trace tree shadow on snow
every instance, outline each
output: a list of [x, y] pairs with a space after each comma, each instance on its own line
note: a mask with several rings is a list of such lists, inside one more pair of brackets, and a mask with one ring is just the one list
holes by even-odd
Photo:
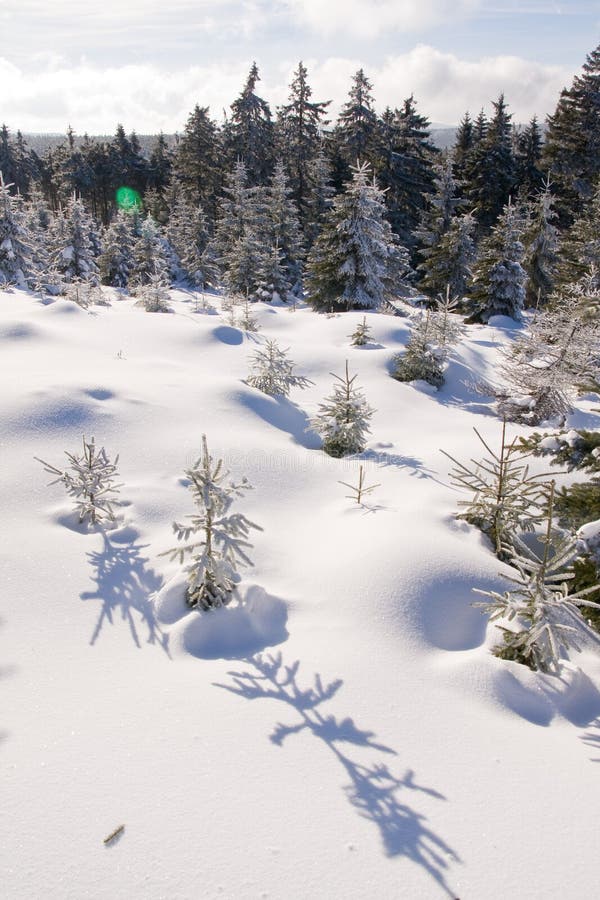
[[253, 390], [252, 393], [246, 391], [240, 395], [240, 403], [253, 412], [269, 424], [291, 435], [296, 443], [308, 449], [320, 449], [323, 440], [310, 428], [309, 420], [305, 412], [288, 399], [282, 396], [269, 396]]
[[583, 742], [599, 754], [597, 757], [591, 757], [591, 762], [600, 762], [600, 718], [596, 718], [591, 724], [592, 730], [585, 732], [581, 737]]
[[[576, 727], [594, 727], [599, 720], [600, 708], [600, 693], [591, 680], [581, 669], [573, 667], [565, 668], [558, 676], [535, 673], [535, 678], [527, 668], [516, 663], [510, 663], [510, 669], [506, 668], [499, 672], [496, 678], [496, 691], [498, 699], [508, 708], [533, 724], [547, 728], [558, 714]], [[585, 742], [594, 744], [600, 748], [600, 738], [590, 732], [582, 737]]]
[[354, 459], [368, 461], [384, 467], [390, 466], [412, 470], [411, 474], [421, 478], [433, 478], [431, 470], [426, 468], [421, 460], [415, 457], [387, 452], [386, 450], [368, 449], [352, 456]]
[[351, 718], [340, 720], [334, 716], [325, 714], [318, 708], [336, 695], [343, 683], [340, 678], [324, 685], [318, 673], [314, 678], [314, 685], [303, 689], [296, 680], [300, 664], [298, 660], [290, 666], [284, 665], [281, 654], [258, 655], [246, 660], [250, 668], [243, 672], [228, 672], [234, 683], [215, 685], [249, 700], [262, 698], [280, 701], [295, 713], [296, 721], [290, 724], [278, 723], [269, 739], [281, 747], [287, 737], [307, 730], [335, 756], [350, 779], [344, 790], [349, 802], [361, 816], [372, 822], [378, 828], [386, 855], [390, 857], [404, 856], [423, 868], [451, 898], [455, 896], [445, 880], [450, 861], [461, 862], [456, 853], [428, 827], [426, 818], [400, 799], [409, 791], [416, 791], [441, 800], [445, 799], [440, 793], [416, 783], [413, 771], [409, 769], [401, 779], [395, 776], [386, 763], [378, 761], [366, 766], [354, 761], [339, 745], [346, 745], [367, 748], [382, 754], [396, 755], [393, 750], [377, 742], [373, 733], [359, 729]]
[[92, 578], [96, 585], [96, 591], [87, 591], [80, 594], [82, 600], [98, 600], [102, 603], [99, 615], [90, 643], [95, 644], [105, 623], [114, 624], [114, 617], [119, 616], [129, 627], [132, 639], [138, 648], [142, 646], [138, 630], [142, 622], [147, 629], [146, 643], [159, 645], [169, 655], [168, 636], [162, 632], [155, 616], [151, 599], [152, 594], [160, 588], [163, 580], [147, 564], [149, 559], [140, 552], [147, 547], [137, 541], [139, 534], [132, 528], [124, 528], [111, 534], [102, 529], [103, 549], [89, 553], [88, 558], [95, 571]]

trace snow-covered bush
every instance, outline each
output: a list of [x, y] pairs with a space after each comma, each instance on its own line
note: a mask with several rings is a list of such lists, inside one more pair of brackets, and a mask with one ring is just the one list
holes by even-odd
[[247, 383], [266, 394], [273, 396], [279, 395], [287, 397], [293, 387], [305, 388], [312, 383], [308, 378], [293, 374], [294, 364], [287, 356], [287, 350], [282, 350], [274, 340], [267, 340], [264, 349], [255, 351], [251, 359], [251, 373], [247, 379]]
[[320, 404], [318, 414], [309, 422], [323, 439], [323, 449], [328, 455], [338, 458], [351, 454], [361, 452], [365, 449], [367, 436], [370, 431], [369, 421], [374, 411], [368, 404], [362, 392], [355, 387], [356, 374], [350, 377], [346, 360], [345, 376], [333, 375], [337, 383], [334, 384], [333, 394]]
[[186, 473], [197, 510], [195, 514], [188, 516], [189, 524], [173, 523], [173, 528], [178, 540], [186, 543], [163, 553], [183, 563], [186, 557], [192, 557], [186, 569], [187, 577], [186, 602], [190, 607], [205, 610], [225, 606], [231, 601], [239, 576], [237, 570], [237, 565], [253, 565], [246, 554], [251, 545], [247, 539], [250, 529], [263, 530], [239, 513], [229, 513], [235, 498], [243, 495], [251, 487], [244, 477], [240, 483], [225, 483], [229, 474], [223, 467], [223, 460], [213, 461], [208, 450], [206, 436], [202, 436], [202, 455]]
[[476, 593], [486, 596], [489, 600], [475, 604], [490, 614], [490, 621], [505, 620], [514, 627], [501, 626], [505, 643], [495, 648], [495, 654], [500, 657], [522, 663], [533, 669], [552, 674], [558, 674], [561, 658], [566, 657], [570, 648], [579, 649], [578, 637], [585, 633], [588, 627], [578, 607], [585, 606], [600, 610], [600, 605], [587, 598], [596, 588], [590, 587], [569, 595], [568, 584], [574, 577], [572, 565], [577, 553], [577, 544], [571, 535], [560, 535], [552, 530], [552, 484], [548, 506], [546, 533], [543, 539], [544, 549], [541, 557], [536, 554], [516, 535], [511, 535], [511, 543], [503, 546], [509, 561], [517, 571], [515, 575], [507, 577], [514, 587], [503, 593], [475, 589]]
[[453, 484], [470, 492], [470, 500], [458, 501], [464, 511], [458, 517], [481, 529], [492, 541], [496, 554], [503, 559], [506, 554], [506, 545], [510, 545], [513, 535], [523, 531], [532, 531], [543, 519], [542, 507], [544, 495], [543, 476], [530, 474], [524, 461], [529, 455], [518, 446], [516, 438], [508, 444], [506, 437], [506, 423], [503, 422], [500, 451], [495, 453], [478, 431], [473, 429], [490, 456], [479, 462], [472, 460], [473, 466], [461, 463], [445, 451], [440, 451], [456, 465], [449, 473]]
[[114, 506], [119, 503], [115, 498], [121, 485], [116, 483], [118, 456], [112, 462], [108, 457], [104, 448], [96, 449], [94, 437], [89, 441], [83, 436], [83, 451], [80, 455], [65, 452], [70, 464], [67, 469], [62, 470], [35, 456], [49, 474], [58, 476], [49, 484], [63, 483], [68, 493], [74, 500], [80, 523], [88, 521], [92, 524], [115, 520]]

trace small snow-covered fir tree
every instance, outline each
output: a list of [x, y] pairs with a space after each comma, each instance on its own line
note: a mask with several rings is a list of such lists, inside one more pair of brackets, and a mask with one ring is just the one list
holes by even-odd
[[0, 284], [13, 284], [24, 289], [28, 286], [27, 279], [31, 276], [33, 267], [32, 258], [31, 236], [26, 226], [25, 216], [19, 207], [19, 202], [10, 192], [10, 184], [5, 184], [0, 170]]
[[416, 269], [422, 274], [420, 288], [431, 297], [444, 290], [447, 280], [446, 266], [440, 264], [444, 254], [436, 254], [439, 243], [450, 227], [461, 201], [457, 196], [457, 187], [452, 168], [452, 158], [448, 156], [434, 166], [435, 178], [435, 191], [427, 196], [429, 204], [421, 213], [421, 225], [415, 234], [421, 246], [419, 252], [423, 261]]
[[45, 471], [58, 477], [49, 484], [63, 483], [68, 493], [74, 500], [80, 523], [87, 521], [93, 524], [116, 520], [114, 508], [118, 503], [115, 497], [121, 485], [116, 483], [118, 456], [112, 462], [103, 447], [97, 450], [93, 436], [89, 441], [83, 436], [83, 452], [79, 454], [65, 452], [69, 462], [69, 468], [62, 470], [39, 458], [35, 457], [44, 467]]
[[222, 459], [214, 463], [208, 451], [206, 436], [202, 436], [202, 455], [186, 473], [197, 510], [195, 514], [188, 516], [188, 524], [173, 523], [173, 528], [178, 540], [184, 543], [163, 554], [179, 560], [182, 565], [186, 558], [192, 557], [185, 570], [187, 574], [186, 602], [190, 607], [207, 610], [227, 605], [233, 597], [239, 578], [238, 565], [252, 565], [247, 552], [252, 546], [248, 539], [250, 529], [263, 530], [243, 515], [229, 512], [235, 499], [242, 496], [251, 487], [244, 477], [240, 483], [226, 482], [229, 474], [224, 468]]
[[258, 282], [257, 293], [262, 299], [269, 300], [274, 299], [289, 300], [302, 295], [302, 263], [303, 255], [302, 238], [296, 205], [291, 197], [291, 192], [283, 163], [279, 160], [276, 164], [270, 183], [262, 193], [263, 204], [264, 228], [263, 240], [271, 247], [271, 253], [266, 256]]
[[404, 352], [395, 356], [392, 362], [393, 367], [391, 374], [394, 379], [403, 382], [422, 380], [437, 388], [441, 387], [444, 382], [443, 366], [446, 360], [447, 350], [440, 344], [433, 324], [434, 320], [431, 311], [427, 310], [424, 314], [420, 312]]
[[148, 280], [136, 287], [134, 293], [138, 299], [135, 305], [142, 306], [147, 312], [156, 313], [165, 313], [173, 311], [169, 305], [169, 286], [165, 270], [159, 267], [150, 275]]
[[177, 256], [180, 266], [180, 276], [189, 282], [193, 287], [202, 288], [215, 281], [214, 269], [206, 265], [207, 259], [205, 252], [209, 242], [209, 235], [207, 218], [201, 205], [190, 203], [184, 194], [181, 185], [176, 184], [171, 205], [171, 211], [166, 230], [166, 235], [170, 244]]
[[558, 231], [554, 223], [558, 216], [554, 209], [550, 185], [546, 184], [544, 188], [532, 203], [530, 221], [524, 235], [525, 254], [524, 267], [527, 274], [526, 297], [526, 306], [537, 308], [545, 305], [554, 288], [558, 261]]
[[435, 307], [432, 314], [432, 325], [433, 331], [439, 343], [442, 348], [448, 348], [459, 340], [463, 332], [463, 328], [460, 322], [457, 320], [456, 315], [460, 302], [459, 297], [451, 295], [450, 288], [447, 284], [445, 292], [439, 294], [435, 301]]
[[310, 253], [306, 269], [310, 303], [315, 309], [325, 311], [356, 309], [376, 309], [397, 294], [400, 284], [409, 271], [408, 252], [398, 244], [387, 219], [383, 193], [371, 178], [368, 164], [358, 164], [353, 170], [352, 180], [344, 192], [336, 197]]
[[480, 255], [474, 271], [474, 289], [472, 293], [475, 310], [469, 320], [486, 323], [492, 316], [503, 315], [519, 320], [525, 301], [525, 291], [527, 276], [522, 264], [525, 252], [521, 239], [523, 234], [524, 224], [522, 212], [509, 202], [505, 207], [490, 235], [482, 242]]
[[475, 428], [475, 434], [490, 455], [479, 462], [471, 460], [472, 465], [461, 463], [445, 451], [440, 451], [454, 463], [455, 467], [449, 474], [454, 485], [471, 493], [470, 500], [459, 501], [459, 506], [465, 509], [458, 517], [481, 529], [492, 541], [496, 555], [503, 558], [505, 545], [510, 544], [513, 535], [526, 531], [532, 531], [543, 518], [543, 475], [531, 475], [524, 460], [530, 455], [519, 446], [516, 438], [509, 443], [506, 436], [506, 422], [503, 422], [500, 451], [494, 451]]
[[527, 331], [504, 349], [501, 371], [504, 385], [498, 392], [500, 414], [512, 420], [534, 425], [559, 416], [563, 417], [572, 409], [572, 401], [580, 387], [594, 388], [600, 381], [600, 320], [590, 317], [577, 292], [573, 290], [558, 297], [550, 307], [539, 312], [530, 323]]
[[323, 439], [323, 449], [328, 455], [338, 458], [348, 455], [361, 452], [365, 449], [367, 437], [370, 431], [369, 422], [374, 411], [367, 402], [362, 392], [355, 385], [357, 374], [350, 377], [346, 360], [345, 376], [332, 375], [336, 380], [332, 394], [321, 403], [317, 415], [311, 419], [310, 424]]
[[448, 228], [440, 237], [438, 242], [431, 247], [425, 260], [420, 267], [424, 274], [421, 287], [430, 297], [435, 295], [437, 290], [444, 290], [447, 285], [451, 295], [463, 299], [470, 291], [476, 254], [474, 235], [476, 223], [474, 218], [470, 213], [455, 217], [451, 222]]
[[98, 259], [99, 272], [102, 283], [123, 289], [128, 287], [134, 266], [133, 255], [133, 249], [135, 238], [130, 215], [120, 210], [105, 232], [103, 251]]
[[110, 305], [103, 294], [99, 285], [79, 279], [76, 279], [66, 284], [64, 288], [64, 295], [66, 299], [74, 302], [83, 309], [87, 309], [90, 305], [101, 305], [105, 306]]
[[251, 358], [251, 373], [247, 379], [247, 383], [266, 394], [273, 396], [289, 396], [290, 390], [295, 387], [305, 388], [312, 383], [308, 378], [293, 374], [294, 364], [287, 355], [287, 351], [280, 348], [275, 340], [267, 340], [264, 349], [256, 351]]
[[65, 280], [69, 282], [77, 279], [98, 283], [98, 267], [96, 261], [96, 250], [99, 244], [96, 225], [86, 210], [82, 200], [73, 195], [67, 206], [62, 222], [58, 223], [59, 227], [52, 232], [56, 247], [53, 261]]
[[265, 234], [267, 230], [265, 212], [265, 188], [249, 186], [246, 165], [239, 160], [228, 177], [220, 204], [214, 240], [210, 246], [218, 261], [225, 287], [228, 292], [254, 297], [259, 285], [265, 282], [265, 268], [272, 251], [269, 237], [265, 244]]
[[260, 329], [260, 325], [256, 318], [253, 314], [251, 308], [251, 304], [247, 295], [239, 304], [240, 310], [239, 327], [247, 333], [257, 333]]
[[370, 327], [367, 323], [365, 315], [360, 323], [359, 322], [354, 332], [350, 336], [352, 346], [365, 346], [368, 342], [371, 336]]
[[133, 246], [133, 264], [129, 279], [129, 284], [137, 288], [151, 282], [158, 273], [165, 282], [169, 284], [169, 260], [166, 242], [157, 223], [148, 216], [139, 226], [139, 234]]
[[558, 534], [552, 528], [552, 503], [554, 487], [552, 483], [548, 500], [543, 554], [539, 557], [515, 534], [503, 548], [507, 558], [517, 571], [516, 576], [506, 576], [514, 587], [503, 594], [494, 591], [474, 590], [489, 600], [474, 604], [490, 615], [490, 621], [505, 620], [513, 627], [500, 626], [505, 641], [493, 651], [497, 656], [524, 664], [532, 669], [555, 675], [559, 673], [561, 658], [567, 657], [570, 647], [579, 650], [578, 639], [589, 629], [578, 607], [585, 606], [600, 610], [600, 605], [587, 597], [597, 590], [597, 586], [569, 594], [568, 584], [574, 577], [572, 566], [578, 552], [576, 541], [570, 534]]

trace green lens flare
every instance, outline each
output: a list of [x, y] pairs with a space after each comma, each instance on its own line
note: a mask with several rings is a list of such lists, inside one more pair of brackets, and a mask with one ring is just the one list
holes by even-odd
[[120, 186], [116, 192], [116, 202], [118, 207], [125, 212], [132, 212], [142, 207], [142, 200], [140, 194], [133, 188], [126, 186]]

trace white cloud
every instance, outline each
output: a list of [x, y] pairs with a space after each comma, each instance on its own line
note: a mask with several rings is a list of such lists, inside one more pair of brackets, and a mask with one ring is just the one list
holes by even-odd
[[[125, 65], [102, 68], [84, 63], [72, 68], [53, 56], [31, 72], [0, 58], [0, 114], [12, 130], [40, 132], [64, 132], [69, 123], [79, 133], [113, 133], [118, 122], [141, 133], [181, 131], [195, 103], [211, 107], [211, 115], [218, 120], [240, 92], [248, 72], [249, 60], [189, 67], [175, 71], [155, 65]], [[475, 114], [503, 91], [515, 121], [527, 121], [535, 112], [540, 118], [554, 109], [561, 87], [570, 83], [573, 71], [557, 66], [549, 66], [510, 56], [486, 57], [477, 61], [465, 60], [421, 44], [408, 53], [384, 59], [379, 67], [367, 66], [358, 58], [333, 57], [318, 63], [305, 59], [315, 99], [333, 99], [332, 116], [346, 100], [352, 74], [362, 65], [373, 84], [378, 109], [397, 106], [412, 93], [420, 111], [432, 121], [456, 123], [467, 108]], [[291, 60], [269, 70], [261, 68], [260, 92], [274, 106], [286, 100], [291, 73], [298, 63]]]
[[417, 31], [461, 18], [478, 10], [482, 0], [287, 0], [287, 3], [299, 22], [327, 35], [344, 32], [361, 37], [373, 38], [392, 29], [402, 32]]

